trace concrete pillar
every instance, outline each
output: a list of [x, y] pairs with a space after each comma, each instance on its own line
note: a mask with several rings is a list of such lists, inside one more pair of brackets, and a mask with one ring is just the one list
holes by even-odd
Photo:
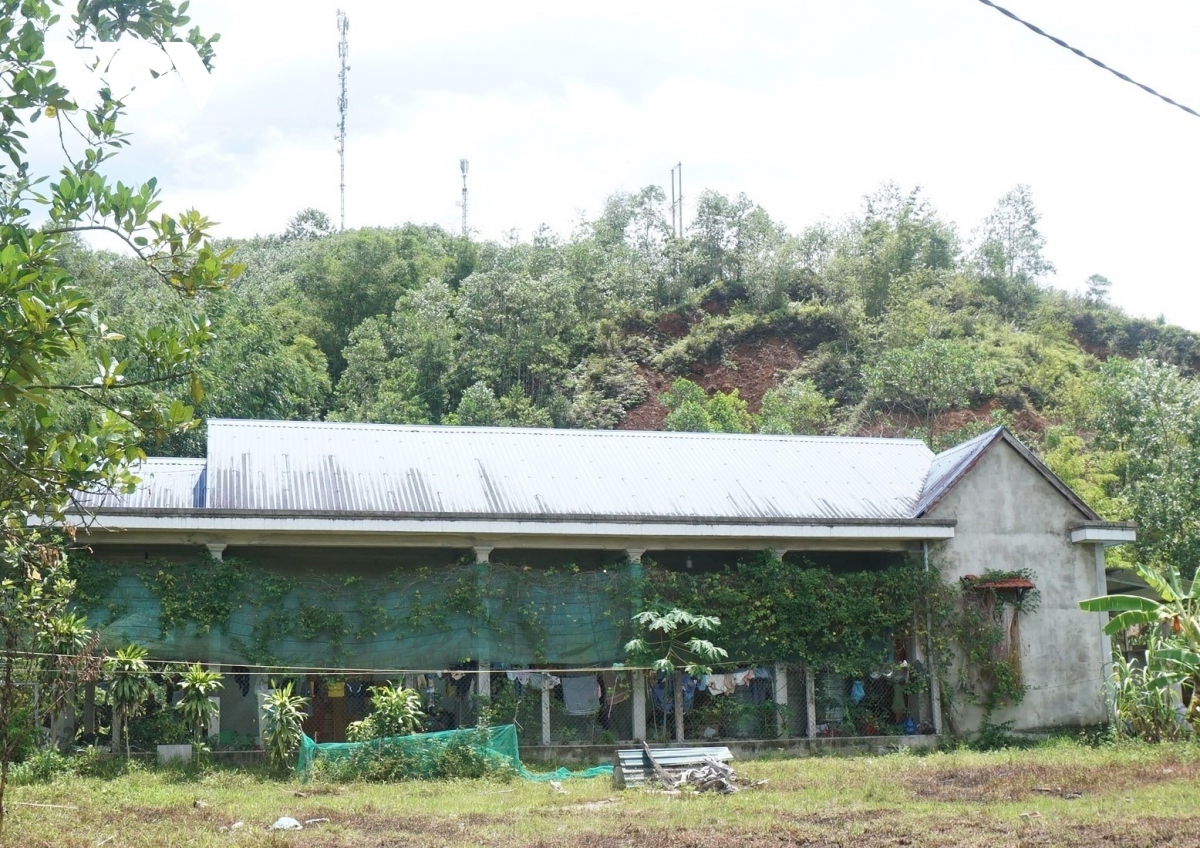
[[634, 740], [646, 740], [646, 673], [642, 670], [634, 670], [632, 674], [632, 728]]
[[[487, 595], [488, 565], [494, 546], [476, 545], [473, 549], [476, 566], [477, 587], [481, 595], [484, 608], [489, 619], [491, 610]], [[475, 682], [475, 689], [477, 697], [481, 699], [490, 699], [490, 680], [491, 660], [480, 660], [478, 664], [478, 671]]]
[[96, 683], [86, 683], [85, 688], [84, 715], [83, 718], [85, 732], [89, 737], [94, 736], [96, 730], [95, 713], [95, 699]]
[[491, 661], [480, 661], [478, 664], [478, 673], [476, 679], [476, 693], [479, 698], [484, 699], [490, 699], [491, 691]]
[[[1114, 681], [1113, 678], [1113, 651], [1111, 637], [1103, 631], [1108, 622], [1109, 616], [1095, 616], [1099, 631], [1102, 665], [1103, 687], [1108, 721], [1116, 722]], [[1094, 544], [1094, 554], [1096, 578], [1096, 589], [1094, 597], [1100, 597], [1107, 594], [1107, 579], [1105, 567], [1105, 549], [1103, 544]]]
[[548, 746], [552, 743], [551, 722], [551, 696], [549, 680], [549, 675], [543, 675], [541, 693], [541, 703], [542, 745]]
[[817, 719], [815, 689], [815, 676], [810, 666], [806, 663], [804, 667], [805, 681], [806, 716], [806, 734], [808, 738], [815, 738], [817, 731]]
[[774, 701], [778, 708], [776, 714], [777, 736], [782, 737], [786, 735], [787, 728], [786, 724], [787, 692], [787, 668], [784, 663], [778, 662], [774, 664], [774, 674], [773, 687]]
[[205, 546], [214, 560], [219, 561], [223, 560], [223, 552], [227, 547], [227, 543], [219, 542], [212, 543], [206, 543]]
[[675, 729], [675, 741], [680, 742], [685, 741], [684, 715], [683, 680], [684, 674], [682, 670], [676, 670], [674, 673], [674, 707]]
[[[219, 737], [220, 731], [220, 696], [214, 696], [207, 699], [215, 704], [216, 708], [209, 722], [207, 732], [212, 744], [215, 744]], [[209, 663], [206, 667], [209, 672], [218, 673], [222, 673], [222, 668], [220, 664]]]
[[775, 557], [781, 561], [783, 560], [784, 556], [788, 553], [790, 549], [784, 548], [777, 548], [769, 550]]

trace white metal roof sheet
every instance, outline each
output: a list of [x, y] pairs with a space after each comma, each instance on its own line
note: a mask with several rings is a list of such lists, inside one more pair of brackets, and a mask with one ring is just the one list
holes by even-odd
[[171, 458], [151, 457], [132, 466], [130, 471], [140, 479], [135, 491], [129, 494], [109, 491], [93, 491], [76, 494], [76, 498], [82, 506], [89, 508], [164, 509], [191, 509], [204, 506], [204, 473], [207, 463], [205, 459]]
[[408, 426], [314, 422], [220, 420], [208, 421], [208, 461], [204, 506], [214, 510], [499, 516], [798, 521], [829, 520], [904, 520], [912, 518], [934, 454], [918, 440], [683, 433]]

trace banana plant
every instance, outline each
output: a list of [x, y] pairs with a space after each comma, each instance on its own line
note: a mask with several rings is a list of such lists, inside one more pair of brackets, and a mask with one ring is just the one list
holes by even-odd
[[1079, 606], [1086, 611], [1114, 614], [1103, 630], [1110, 636], [1136, 626], [1157, 627], [1162, 637], [1148, 653], [1146, 686], [1160, 690], [1190, 681], [1193, 694], [1187, 713], [1192, 723], [1200, 725], [1200, 582], [1192, 581], [1186, 588], [1175, 565], [1159, 568], [1139, 563], [1135, 568], [1137, 573], [1158, 596], [1159, 600], [1133, 595], [1108, 595], [1081, 601]]

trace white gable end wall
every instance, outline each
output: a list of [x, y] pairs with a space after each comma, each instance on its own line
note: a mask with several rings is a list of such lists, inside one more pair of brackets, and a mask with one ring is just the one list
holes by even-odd
[[[928, 517], [958, 520], [954, 538], [931, 549], [931, 562], [956, 589], [959, 578], [995, 570], [1029, 569], [1041, 594], [1039, 609], [1019, 619], [1021, 670], [1028, 690], [1022, 704], [995, 712], [991, 720], [997, 723], [1012, 720], [1017, 731], [1064, 725], [1098, 724], [1105, 720], [1104, 691], [1109, 656], [1100, 616], [1079, 610], [1078, 601], [1105, 593], [1105, 585], [1099, 584], [1095, 544], [1072, 544], [1070, 525], [1086, 517], [1008, 444], [998, 441], [942, 500]], [[958, 670], [951, 670], [954, 729], [964, 733], [977, 730], [983, 718], [982, 710], [953, 691]]]

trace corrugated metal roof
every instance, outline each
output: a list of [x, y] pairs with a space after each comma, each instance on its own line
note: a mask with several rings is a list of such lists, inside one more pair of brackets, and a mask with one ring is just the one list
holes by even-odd
[[141, 479], [135, 491], [129, 494], [105, 491], [94, 491], [77, 495], [77, 500], [88, 509], [190, 509], [204, 506], [204, 474], [207, 463], [206, 459], [163, 458], [152, 457], [132, 466], [130, 471]]
[[930, 465], [923, 491], [914, 511], [914, 516], [922, 516], [937, 503], [960, 479], [1003, 431], [1003, 427], [997, 427], [958, 445], [937, 454]]
[[209, 420], [206, 507], [217, 510], [431, 514], [475, 516], [585, 517], [768, 520], [904, 520], [912, 518], [934, 454], [917, 440], [648, 432], [406, 426], [312, 422]]
[[1011, 446], [1032, 468], [1052, 485], [1088, 519], [1098, 520], [1099, 516], [1028, 448], [1002, 425], [938, 454], [931, 463], [927, 480], [913, 515], [917, 518], [925, 516], [946, 495], [995, 443], [1002, 441]]

